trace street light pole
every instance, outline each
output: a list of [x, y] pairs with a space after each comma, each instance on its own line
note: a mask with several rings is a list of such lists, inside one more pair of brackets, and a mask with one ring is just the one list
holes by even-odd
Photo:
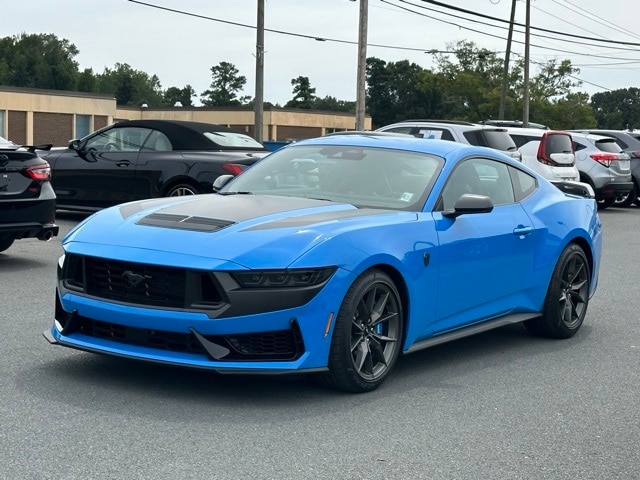
[[256, 59], [256, 72], [254, 106], [254, 138], [259, 142], [263, 143], [263, 109], [264, 87], [264, 0], [258, 0], [257, 19]]
[[355, 130], [362, 131], [365, 129], [365, 111], [366, 89], [366, 57], [367, 35], [368, 13], [368, 0], [360, 0], [359, 19], [358, 57], [357, 72], [356, 118]]
[[529, 127], [529, 108], [530, 86], [529, 72], [530, 54], [530, 0], [526, 0], [525, 39], [524, 79], [523, 92], [523, 127]]
[[516, 0], [512, 0], [511, 12], [510, 17], [510, 21], [504, 65], [503, 78], [500, 103], [498, 117], [499, 121], [504, 119], [506, 103], [506, 99], [508, 79], [510, 56], [515, 15], [516, 5]]

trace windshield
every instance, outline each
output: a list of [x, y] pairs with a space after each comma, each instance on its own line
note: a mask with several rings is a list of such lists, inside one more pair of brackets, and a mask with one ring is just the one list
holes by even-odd
[[234, 132], [229, 132], [216, 131], [212, 132], [203, 132], [204, 135], [215, 143], [221, 146], [228, 147], [251, 148], [264, 149], [263, 145], [248, 135]]
[[351, 146], [334, 146], [313, 145], [309, 146], [291, 146], [277, 151], [256, 164], [236, 178], [220, 192], [221, 194], [248, 193], [320, 199], [344, 203], [350, 203], [360, 207], [421, 211], [427, 196], [443, 164], [442, 158], [431, 155], [392, 149]]

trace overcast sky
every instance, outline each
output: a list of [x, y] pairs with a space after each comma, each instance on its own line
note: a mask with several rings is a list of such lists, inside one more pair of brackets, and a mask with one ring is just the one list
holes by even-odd
[[[254, 96], [257, 0], [146, 0], [141, 3], [128, 0], [1, 0], [0, 38], [24, 33], [51, 33], [74, 44], [80, 52], [76, 58], [81, 69], [92, 68], [96, 74], [120, 62], [159, 78], [163, 87], [192, 85], [199, 96], [211, 83], [211, 67], [225, 61], [234, 64], [247, 81], [243, 95]], [[329, 95], [341, 100], [355, 100], [359, 2], [347, 0], [265, 0], [265, 101], [283, 104], [292, 98], [291, 79], [306, 75], [319, 98]], [[531, 42], [532, 76], [537, 72], [535, 62], [569, 58], [581, 71], [576, 77], [585, 82], [578, 90], [590, 93], [640, 86], [640, 33], [636, 33], [640, 15], [640, 0], [531, 0], [531, 26], [586, 37], [627, 43], [621, 44], [574, 38], [572, 42], [559, 41], [565, 36], [533, 29]], [[368, 0], [369, 10], [367, 55], [393, 62], [406, 59], [428, 69], [434, 67], [432, 50], [446, 50], [454, 42], [467, 39], [504, 56], [508, 25], [417, 0]], [[509, 21], [511, 0], [442, 0], [445, 4]], [[512, 57], [524, 54], [524, 33], [515, 32]], [[519, 0], [516, 9], [516, 22], [525, 23], [525, 1]], [[194, 14], [186, 15], [147, 6], [144, 3]]]

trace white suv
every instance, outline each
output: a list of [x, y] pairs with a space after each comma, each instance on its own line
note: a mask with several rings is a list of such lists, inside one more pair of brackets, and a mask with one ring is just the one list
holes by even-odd
[[407, 120], [378, 128], [376, 132], [390, 132], [407, 134], [426, 139], [439, 139], [492, 148], [520, 161], [522, 156], [505, 128], [480, 125], [462, 121], [444, 120]]
[[575, 153], [572, 138], [570, 132], [527, 128], [509, 127], [506, 129], [522, 154], [522, 162], [551, 181], [580, 181], [580, 175], [576, 165]]

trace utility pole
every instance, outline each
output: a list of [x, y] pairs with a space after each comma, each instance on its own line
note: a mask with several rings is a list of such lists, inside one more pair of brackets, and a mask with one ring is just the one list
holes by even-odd
[[254, 138], [259, 142], [263, 143], [263, 109], [264, 87], [264, 0], [258, 0], [257, 19], [256, 59], [256, 78], [254, 104]]
[[510, 56], [514, 24], [516, 5], [516, 0], [512, 0], [512, 5], [511, 9], [510, 20], [507, 43], [504, 66], [502, 87], [498, 118], [500, 120], [504, 120], [508, 79]]
[[366, 89], [366, 57], [367, 35], [368, 13], [368, 0], [360, 0], [359, 19], [358, 59], [357, 72], [357, 85], [356, 108], [356, 115], [355, 130], [362, 131], [365, 129], [365, 111]]
[[525, 50], [524, 78], [523, 105], [523, 127], [529, 127], [529, 107], [530, 85], [529, 74], [530, 52], [530, 0], [526, 0], [526, 5]]

